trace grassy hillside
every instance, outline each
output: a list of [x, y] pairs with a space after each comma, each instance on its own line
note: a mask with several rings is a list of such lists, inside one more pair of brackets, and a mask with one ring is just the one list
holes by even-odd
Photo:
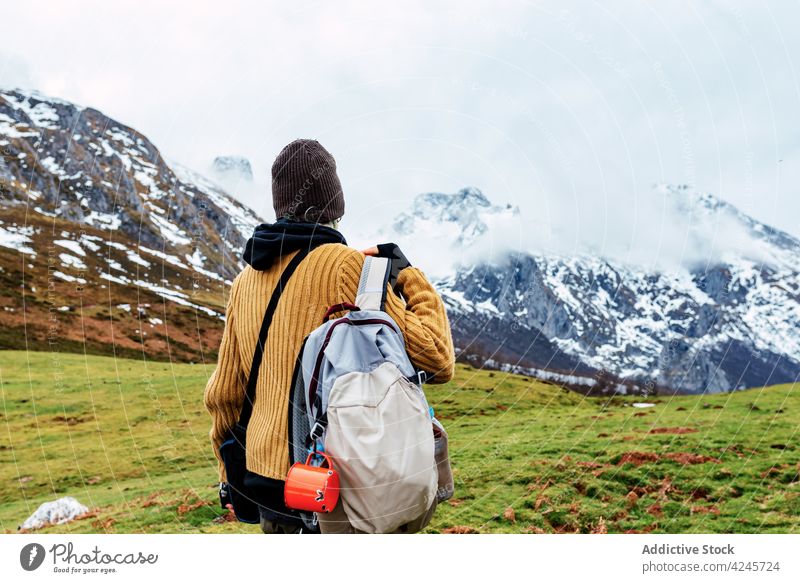
[[[476, 370], [460, 364], [453, 383], [426, 388], [429, 399], [450, 432], [456, 487], [455, 499], [439, 507], [430, 532], [800, 532], [800, 451], [796, 442], [800, 425], [800, 391], [791, 384], [730, 394], [651, 399], [652, 408], [633, 407], [637, 398], [588, 399], [555, 386], [512, 375]], [[225, 521], [216, 499], [216, 464], [207, 439], [209, 419], [202, 405], [202, 391], [213, 366], [159, 363], [81, 355], [4, 351], [0, 353], [0, 528], [12, 533], [40, 503], [70, 494], [91, 508], [88, 516], [69, 524], [46, 529], [50, 532], [258, 532], [258, 527]]]
[[171, 255], [155, 256], [144, 251], [146, 247], [120, 233], [113, 233], [28, 211], [23, 207], [0, 206], [0, 232], [13, 228], [31, 240], [24, 245], [36, 253], [24, 253], [0, 245], [0, 349], [52, 350], [138, 358], [145, 353], [150, 360], [188, 362], [215, 359], [224, 324], [220, 318], [205, 311], [224, 314], [229, 286], [186, 268], [186, 259]]

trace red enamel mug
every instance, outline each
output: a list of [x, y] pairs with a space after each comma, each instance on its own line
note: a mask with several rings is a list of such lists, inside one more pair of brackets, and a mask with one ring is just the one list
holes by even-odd
[[[291, 466], [285, 482], [284, 493], [284, 500], [287, 507], [293, 509], [311, 512], [328, 513], [334, 509], [338, 501], [340, 486], [339, 477], [330, 459], [324, 452], [310, 453], [304, 463], [297, 462]], [[309, 465], [314, 454], [322, 456], [327, 467]]]

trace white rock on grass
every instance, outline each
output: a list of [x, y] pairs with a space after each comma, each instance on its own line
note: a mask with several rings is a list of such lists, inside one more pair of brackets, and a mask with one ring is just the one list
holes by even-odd
[[21, 525], [21, 529], [31, 530], [38, 529], [51, 524], [63, 524], [75, 519], [78, 516], [88, 512], [88, 508], [80, 503], [74, 497], [64, 497], [54, 501], [44, 503]]

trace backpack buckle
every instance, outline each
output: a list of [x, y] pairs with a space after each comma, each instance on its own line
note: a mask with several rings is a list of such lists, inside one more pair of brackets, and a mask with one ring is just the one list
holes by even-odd
[[317, 421], [312, 428], [310, 435], [312, 443], [318, 439], [322, 437], [325, 429], [325, 425]]
[[428, 373], [422, 370], [418, 370], [413, 375], [406, 377], [409, 381], [416, 384], [421, 388], [423, 384], [427, 383], [428, 377]]

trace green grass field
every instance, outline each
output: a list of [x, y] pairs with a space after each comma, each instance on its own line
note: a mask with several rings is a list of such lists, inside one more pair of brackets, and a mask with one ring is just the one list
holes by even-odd
[[[800, 532], [800, 450], [796, 444], [800, 427], [800, 390], [790, 384], [721, 395], [650, 398], [651, 408], [632, 407], [638, 398], [590, 399], [555, 386], [504, 373], [481, 371], [460, 364], [451, 384], [427, 387], [428, 398], [449, 431], [456, 486], [455, 498], [439, 507], [429, 532], [586, 532]], [[227, 521], [216, 500], [216, 463], [207, 438], [209, 418], [202, 404], [203, 388], [214, 365], [169, 364], [83, 355], [0, 351], [0, 528], [12, 533], [43, 502], [69, 495], [91, 508], [87, 516], [71, 523], [47, 528], [44, 532], [259, 532], [258, 527]]]

